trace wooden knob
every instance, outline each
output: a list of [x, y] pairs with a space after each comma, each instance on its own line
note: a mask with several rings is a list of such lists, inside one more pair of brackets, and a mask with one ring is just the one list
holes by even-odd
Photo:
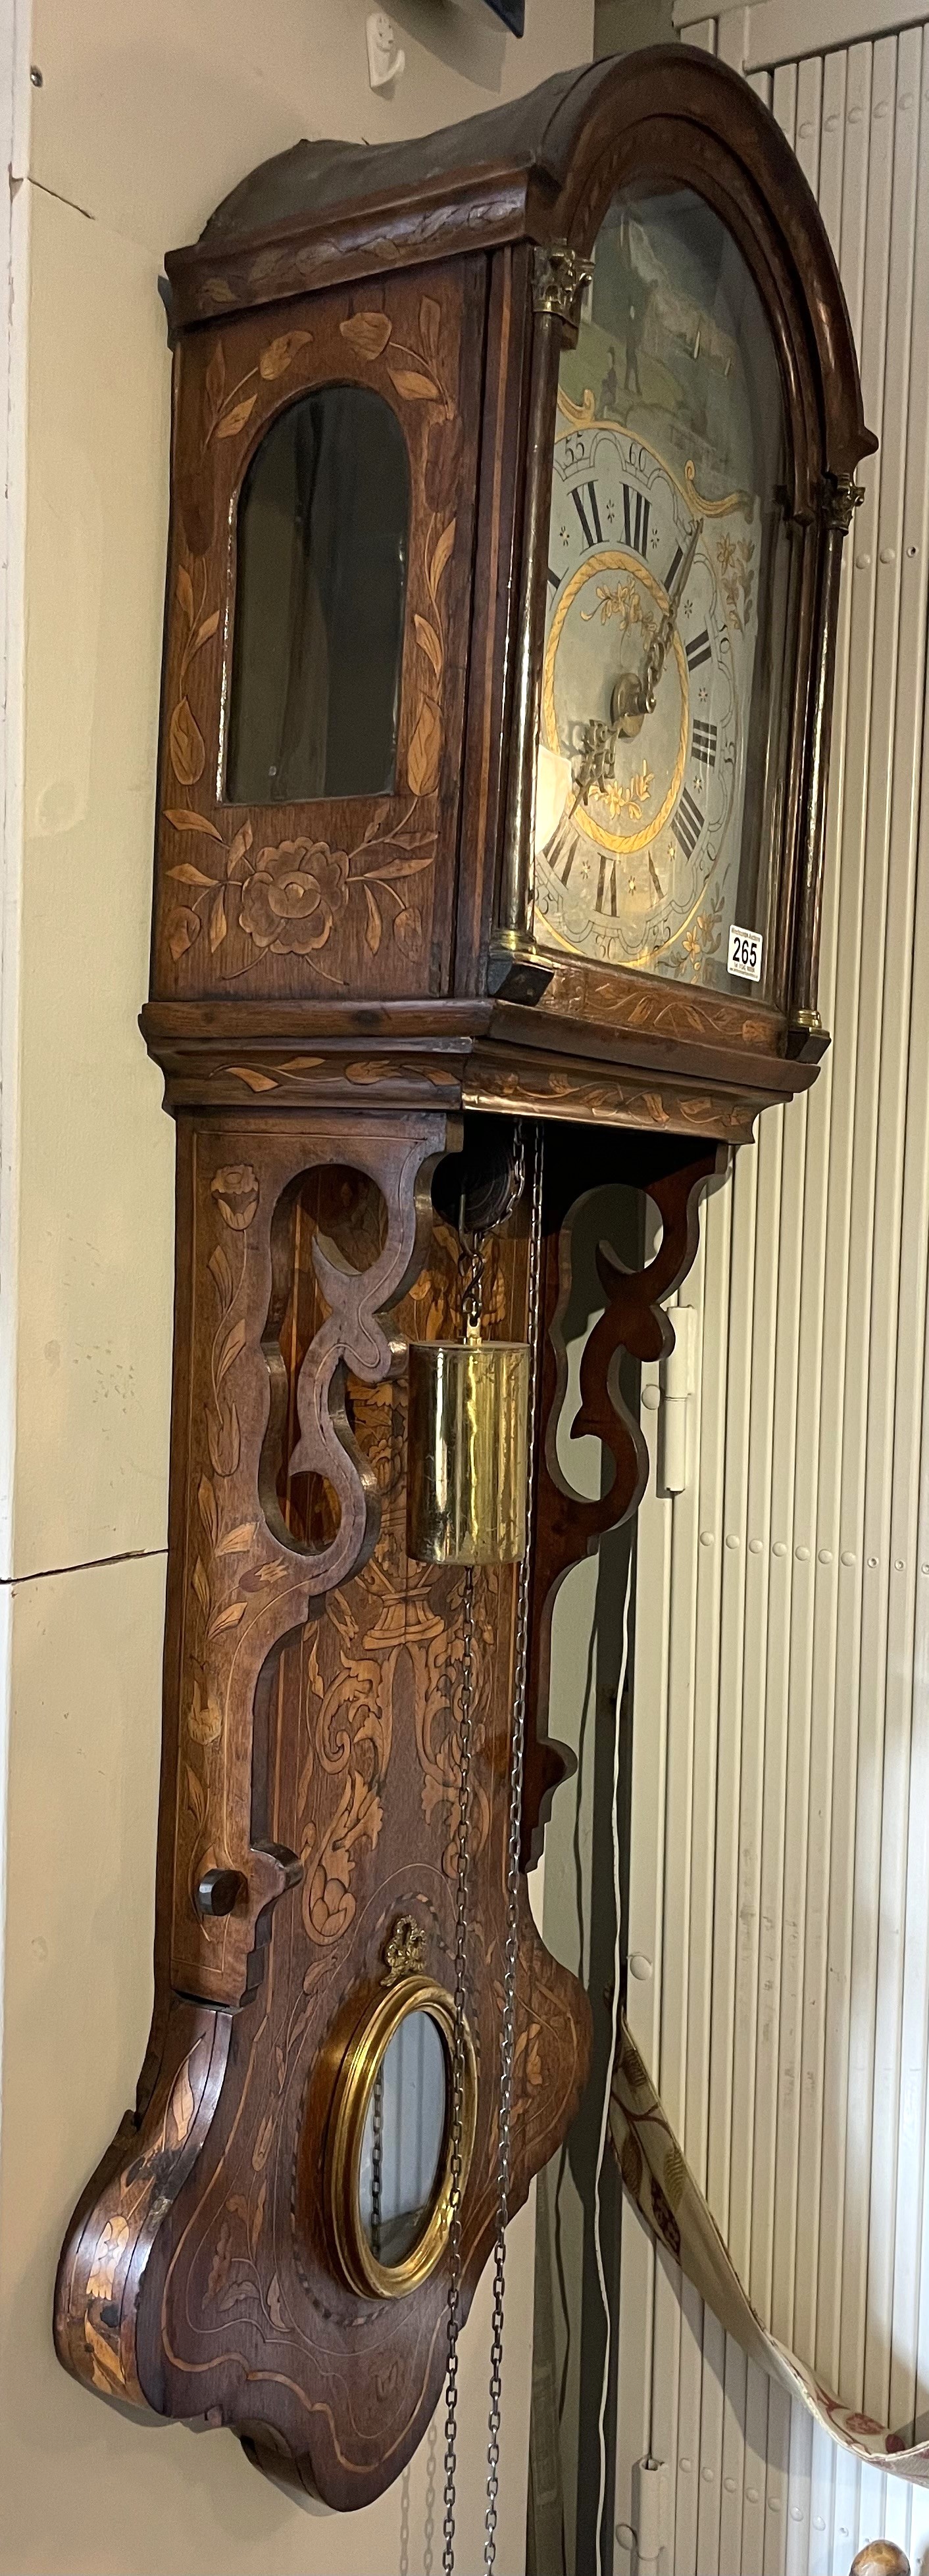
[[884, 2539], [876, 2539], [866, 2543], [856, 2555], [849, 2576], [910, 2576], [910, 2560], [896, 2544]]
[[206, 1872], [198, 1883], [196, 1897], [198, 1911], [204, 1917], [219, 1917], [231, 1914], [240, 1895], [245, 1892], [246, 1882], [240, 1873], [230, 1868], [215, 1868]]

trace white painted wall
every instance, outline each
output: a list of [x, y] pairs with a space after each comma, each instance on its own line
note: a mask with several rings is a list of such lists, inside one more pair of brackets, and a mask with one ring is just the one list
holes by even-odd
[[[9, 578], [5, 833], [0, 980], [0, 1261], [4, 1304], [0, 1324], [0, 1689], [10, 1673], [2, 2193], [0, 2200], [0, 2569], [14, 2576], [426, 2576], [441, 2560], [441, 2471], [433, 2435], [406, 2481], [364, 2514], [342, 2518], [302, 2512], [253, 2473], [233, 2439], [126, 2422], [76, 2388], [54, 2361], [50, 2322], [56, 2251], [75, 2196], [133, 2094], [149, 2017], [168, 1431], [173, 1138], [135, 1023], [146, 986], [167, 480], [169, 364], [156, 284], [162, 251], [195, 235], [218, 197], [257, 161], [305, 133], [397, 138], [477, 111], [592, 53], [593, 0], [529, 0], [527, 38], [515, 44], [477, 0], [406, 0], [394, 10], [408, 66], [392, 102], [368, 90], [361, 0], [35, 0], [31, 34], [24, 0], [0, 8], [0, 99], [14, 179], [6, 260], [12, 328], [13, 408], [7, 539], [0, 568]], [[532, 2289], [531, 2213], [513, 2227], [499, 2576], [521, 2576]], [[481, 2559], [487, 2303], [482, 2295], [464, 2341], [459, 2565], [463, 2575]], [[15, 134], [10, 95], [8, 48], [19, 60]], [[25, 722], [19, 723], [25, 577]]]

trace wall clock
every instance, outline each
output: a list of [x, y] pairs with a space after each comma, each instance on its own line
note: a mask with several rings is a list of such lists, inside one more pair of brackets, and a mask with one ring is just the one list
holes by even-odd
[[[566, 2133], [587, 2076], [589, 2006], [534, 1929], [525, 1884], [566, 1761], [547, 1725], [549, 1626], [558, 1582], [640, 1496], [645, 1451], [617, 1392], [619, 1356], [656, 1357], [671, 1344], [662, 1303], [693, 1259], [699, 1200], [765, 1107], [811, 1084], [827, 1039], [815, 1011], [823, 822], [840, 553], [868, 435], [843, 297], [814, 202], [778, 130], [751, 92], [718, 63], [674, 46], [560, 77], [511, 107], [402, 148], [304, 142], [250, 176], [170, 263], [175, 385], [151, 991], [141, 1022], [178, 1129], [178, 1210], [170, 1535], [153, 2023], [136, 2102], [77, 2203], [60, 2262], [54, 2330], [62, 2363], [102, 2398], [236, 2432], [258, 2466], [343, 2508], [364, 2504], [402, 2471], [447, 2382], [446, 2565], [454, 2562], [456, 2336], [482, 2266], [493, 2253], [498, 2375], [506, 2219]], [[600, 1251], [604, 1312], [586, 1347], [576, 1420], [564, 1424], [572, 1220], [605, 1178], [648, 1193], [663, 1221], [658, 1253], [639, 1273]], [[607, 1491], [586, 1500], [573, 1489], [558, 1428], [603, 1442]], [[499, 2375], [492, 2390], [487, 2565], [493, 2565]]]

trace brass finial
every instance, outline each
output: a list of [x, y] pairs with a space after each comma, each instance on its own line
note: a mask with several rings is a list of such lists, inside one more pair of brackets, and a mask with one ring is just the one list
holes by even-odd
[[387, 1972], [384, 1980], [385, 1986], [392, 1986], [403, 1977], [421, 1974], [425, 1959], [425, 1933], [411, 1916], [401, 1916], [396, 1921], [382, 1952]]

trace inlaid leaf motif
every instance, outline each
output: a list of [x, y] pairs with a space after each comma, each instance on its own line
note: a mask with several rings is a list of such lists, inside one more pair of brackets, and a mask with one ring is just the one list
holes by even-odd
[[256, 2287], [247, 2276], [240, 2276], [225, 2292], [219, 2302], [221, 2312], [228, 2313], [237, 2305], [246, 2304], [257, 2297]]
[[223, 1344], [217, 1365], [217, 1384], [221, 1382], [243, 1349], [246, 1337], [246, 1328], [245, 1319], [240, 1317], [230, 1330]]
[[298, 351], [310, 341], [312, 335], [306, 330], [296, 330], [280, 336], [273, 340], [262, 353], [259, 363], [260, 376], [266, 381], [274, 381], [288, 371]]
[[123, 2216], [115, 2216], [107, 2220], [98, 2238], [93, 2260], [86, 2283], [86, 2295], [88, 2299], [109, 2299], [112, 2295], [116, 2271], [129, 2242], [129, 2225]]
[[216, 1549], [217, 1556], [233, 1555], [247, 1552], [255, 1536], [256, 1522], [252, 1520], [240, 1524], [220, 1540]]
[[226, 864], [226, 876], [231, 878], [236, 868], [252, 846], [253, 832], [251, 823], [247, 821], [235, 836], [229, 848]]
[[176, 831], [199, 833], [222, 841], [222, 834], [216, 825], [209, 819], [190, 809], [166, 809], [166, 818]]
[[169, 916], [167, 927], [167, 942], [172, 959], [176, 962], [191, 948], [200, 934], [201, 925], [198, 914], [183, 907]]
[[419, 614], [414, 615], [414, 626], [418, 642], [431, 665], [437, 680], [441, 680], [443, 659], [441, 640], [434, 626]]
[[214, 2300], [224, 2288], [229, 2274], [231, 2254], [231, 2232], [227, 2218], [222, 2223], [214, 2252], [208, 2283], [207, 2297]]
[[416, 401], [441, 399], [440, 388], [431, 376], [411, 370], [390, 368], [388, 372], [396, 390], [402, 399]]
[[380, 311], [364, 311], [343, 321], [340, 326], [341, 334], [357, 353], [369, 361], [375, 360], [381, 355], [391, 336], [392, 326], [391, 320]]
[[210, 1588], [202, 1561], [198, 1555], [195, 1565], [192, 1580], [195, 1594], [205, 1615], [209, 1614], [211, 1603]]
[[227, 923], [223, 891], [219, 891], [211, 908], [209, 930], [209, 942], [211, 953], [215, 954], [227, 935]]
[[250, 2250], [254, 2258], [261, 2235], [267, 2192], [267, 2182], [266, 2177], [262, 2182], [258, 2195], [250, 2227]]
[[279, 2332], [285, 2332], [287, 2327], [287, 2318], [282, 2305], [278, 2274], [274, 2273], [267, 2291], [267, 2308], [272, 2323]]
[[366, 885], [365, 890], [367, 902], [367, 918], [364, 937], [367, 947], [372, 954], [377, 954], [381, 943], [383, 924], [380, 910], [370, 887]]
[[419, 322], [421, 339], [426, 353], [434, 367], [438, 368], [439, 336], [441, 317], [440, 306], [435, 298], [424, 296], [421, 300], [419, 310]]
[[194, 598], [191, 576], [186, 566], [181, 565], [178, 570], [176, 584], [176, 596], [181, 609], [189, 624], [193, 625], [194, 613]]
[[238, 1413], [234, 1404], [230, 1403], [222, 1408], [218, 1420], [210, 1412], [207, 1422], [207, 1436], [211, 1462], [216, 1474], [224, 1478], [234, 1474], [239, 1464], [241, 1435]]
[[216, 610], [206, 617], [199, 626], [191, 642], [186, 658], [188, 663], [215, 634], [219, 624], [219, 611]]
[[247, 1068], [230, 1066], [229, 1070], [236, 1078], [244, 1083], [249, 1090], [256, 1094], [277, 1089], [278, 1085], [276, 1079], [253, 1068]]
[[206, 1813], [206, 1801], [204, 1789], [196, 1773], [190, 1764], [185, 1764], [185, 1780], [188, 1805], [198, 1832], [202, 1830]]
[[208, 1632], [210, 1638], [240, 1623], [247, 1605], [243, 1599], [229, 1604], [212, 1620]]
[[238, 435], [248, 420], [255, 406], [257, 399], [257, 391], [244, 398], [230, 409], [218, 423], [215, 434], [217, 439], [227, 439]]
[[198, 1509], [202, 1525], [214, 1548], [218, 1536], [219, 1520], [215, 1491], [211, 1481], [206, 1475], [202, 1474], [199, 1483], [197, 1497]]
[[418, 956], [422, 939], [422, 917], [417, 907], [405, 907], [395, 916], [393, 925], [394, 937], [402, 952], [411, 957]]
[[174, 881], [200, 887], [213, 887], [217, 881], [196, 867], [194, 863], [187, 861], [180, 863], [166, 872], [169, 878]]
[[228, 1257], [222, 1245], [216, 1245], [210, 1255], [207, 1267], [217, 1287], [224, 1311], [231, 1300], [233, 1289], [232, 1273]]
[[263, 2171], [273, 2139], [274, 2127], [273, 2113], [267, 2113], [259, 2129], [252, 2157], [252, 2167], [255, 2172]]
[[438, 707], [430, 697], [424, 697], [408, 750], [407, 769], [409, 787], [415, 796], [433, 793], [437, 787], [441, 752], [441, 724]]
[[172, 767], [179, 783], [189, 787], [195, 785], [202, 775], [206, 758], [204, 741], [185, 695], [181, 697], [172, 714], [169, 729], [169, 750]]
[[187, 1731], [194, 1742], [205, 1745], [217, 1740], [222, 1730], [222, 1716], [218, 1703], [212, 1695], [203, 1695], [199, 1683], [195, 1680], [192, 1701], [186, 1715]]
[[437, 540], [428, 574], [430, 592], [434, 601], [439, 585], [453, 549], [456, 529], [456, 519], [454, 515], [447, 523]]

